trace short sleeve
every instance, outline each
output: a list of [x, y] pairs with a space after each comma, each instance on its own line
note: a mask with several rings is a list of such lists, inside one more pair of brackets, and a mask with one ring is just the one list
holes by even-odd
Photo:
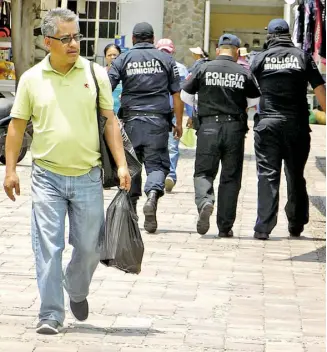
[[187, 93], [192, 95], [196, 94], [199, 90], [199, 77], [198, 79], [199, 73], [202, 71], [198, 70], [197, 70], [195, 74], [193, 73], [189, 74], [185, 81], [183, 83], [182, 89]]
[[110, 82], [107, 73], [105, 69], [99, 65], [94, 65], [96, 75], [99, 87], [100, 92], [99, 93], [99, 104], [101, 109], [108, 110], [113, 110], [113, 106], [114, 104], [112, 94], [112, 90]]
[[318, 69], [318, 68], [311, 55], [307, 55], [306, 58], [306, 64], [305, 73], [307, 81], [309, 82], [313, 89], [317, 88], [318, 86], [326, 84], [323, 78]]
[[28, 81], [29, 77], [27, 74], [23, 74], [20, 79], [17, 89], [13, 106], [11, 112], [11, 116], [14, 118], [22, 119], [27, 121], [31, 118], [32, 112], [32, 106], [30, 96], [29, 87], [29, 83]]
[[180, 80], [179, 71], [176, 63], [174, 59], [172, 59], [170, 63], [169, 78], [169, 90], [171, 94], [176, 94], [174, 93], [180, 92], [181, 89], [180, 84]]
[[109, 78], [112, 88], [112, 90], [115, 90], [117, 85], [120, 83], [121, 79], [121, 72], [123, 63], [122, 59], [122, 55], [121, 55], [113, 61], [107, 74]]
[[258, 78], [260, 74], [260, 61], [258, 59], [258, 55], [255, 55], [252, 62], [251, 61], [250, 70], [254, 76], [258, 79]]

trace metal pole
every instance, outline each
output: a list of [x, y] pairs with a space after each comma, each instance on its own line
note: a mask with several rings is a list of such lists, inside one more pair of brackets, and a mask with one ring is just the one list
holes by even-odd
[[94, 60], [96, 60], [97, 54], [98, 45], [99, 33], [99, 27], [100, 9], [100, 0], [97, 0], [96, 5], [96, 15], [95, 30], [95, 34], [94, 51]]
[[205, 7], [205, 18], [204, 37], [204, 50], [208, 52], [209, 50], [209, 44], [210, 26], [210, 6], [211, 8], [210, 0], [206, 0]]

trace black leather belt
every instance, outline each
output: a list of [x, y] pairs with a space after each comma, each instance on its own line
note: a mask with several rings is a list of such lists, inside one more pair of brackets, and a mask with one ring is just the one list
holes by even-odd
[[201, 120], [201, 124], [208, 123], [222, 123], [236, 121], [241, 121], [240, 115], [229, 115], [223, 114], [225, 115], [217, 115], [202, 117], [199, 119]]

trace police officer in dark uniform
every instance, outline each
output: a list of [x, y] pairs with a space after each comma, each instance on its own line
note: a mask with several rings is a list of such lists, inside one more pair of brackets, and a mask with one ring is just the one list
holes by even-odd
[[233, 237], [232, 228], [235, 220], [238, 196], [241, 185], [244, 151], [244, 142], [247, 129], [247, 98], [256, 98], [260, 96], [260, 91], [255, 79], [250, 72], [237, 63], [240, 40], [233, 34], [224, 34], [219, 40], [217, 52], [219, 56], [214, 60], [202, 65], [197, 71], [183, 86], [182, 97], [184, 101], [185, 92], [192, 95], [198, 92], [198, 102], [200, 127], [197, 133], [197, 144], [194, 179], [195, 193], [195, 200], [199, 214], [197, 225], [198, 233], [204, 235], [209, 229], [209, 218], [213, 211], [215, 199], [213, 185], [220, 163], [222, 168], [218, 193], [218, 200], [217, 223], [220, 237]]
[[[120, 55], [113, 63], [108, 73], [113, 91], [121, 80], [123, 87], [119, 117], [123, 120], [125, 129], [131, 141], [140, 162], [144, 163], [147, 175], [144, 190], [148, 198], [143, 208], [145, 218], [144, 229], [150, 233], [154, 233], [157, 228], [156, 212], [158, 199], [164, 194], [165, 179], [170, 169], [170, 162], [168, 148], [168, 139], [171, 128], [171, 121], [175, 112], [177, 122], [174, 131], [175, 138], [180, 138], [182, 134], [182, 122], [184, 105], [180, 98], [180, 80], [177, 66], [174, 59], [169, 55], [156, 49], [154, 45], [154, 34], [152, 26], [147, 23], [138, 23], [133, 30], [133, 47], [127, 52]], [[142, 195], [142, 182], [141, 175], [132, 179], [132, 186], [130, 192], [135, 210], [138, 198]], [[172, 114], [170, 102], [170, 93], [173, 97], [174, 111]]]
[[255, 122], [254, 132], [258, 177], [258, 211], [254, 237], [263, 240], [268, 239], [270, 234], [277, 222], [281, 168], [283, 159], [287, 185], [288, 201], [285, 209], [288, 220], [288, 229], [291, 236], [300, 236], [309, 218], [309, 203], [304, 176], [304, 168], [309, 155], [310, 143], [309, 110], [306, 96], [308, 83], [310, 83], [322, 108], [326, 112], [326, 92], [323, 80], [312, 57], [294, 46], [291, 39], [287, 22], [282, 19], [274, 19], [268, 24], [267, 50], [257, 55], [252, 63], [251, 70], [258, 80], [262, 93], [260, 101], [260, 112]]

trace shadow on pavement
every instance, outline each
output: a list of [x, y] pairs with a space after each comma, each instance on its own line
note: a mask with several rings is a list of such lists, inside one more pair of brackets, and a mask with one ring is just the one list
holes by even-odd
[[319, 157], [321, 156], [317, 157], [316, 158], [316, 166], [319, 171], [321, 171], [326, 177], [326, 157], [324, 156]]
[[[315, 238], [303, 236], [297, 237], [293, 237], [287, 236], [283, 237], [279, 237], [272, 235], [271, 234], [269, 240], [260, 240], [256, 239], [252, 236], [241, 236], [233, 235], [235, 236], [231, 238], [227, 238], [227, 241], [228, 240], [235, 240], [235, 239], [243, 241], [260, 241], [264, 242], [269, 241], [269, 242], [274, 241], [283, 241], [287, 240], [294, 241], [326, 241], [326, 239], [320, 238]], [[226, 238], [221, 238], [216, 235], [204, 235], [200, 237], [203, 239], [226, 239]]]
[[326, 263], [326, 246], [321, 247], [313, 251], [297, 256], [295, 256], [288, 259], [294, 261], [309, 262], [315, 262]]
[[[164, 234], [175, 233], [173, 234], [180, 233], [193, 234], [197, 232], [194, 230], [190, 230], [170, 229], [159, 229], [152, 235], [160, 234]], [[140, 229], [143, 230], [144, 230], [143, 226], [140, 226]]]
[[310, 201], [323, 216], [326, 217], [326, 197], [324, 196], [309, 196], [309, 199]]
[[74, 333], [79, 332], [77, 333], [94, 334], [107, 334], [115, 336], [141, 336], [150, 335], [163, 334], [163, 332], [159, 330], [148, 328], [133, 328], [129, 327], [111, 328], [104, 328], [96, 326], [89, 324], [73, 324], [62, 330], [63, 333]]
[[183, 159], [195, 159], [195, 149], [181, 149], [180, 147], [180, 158]]
[[[180, 158], [183, 159], [195, 159], [195, 154], [196, 150], [194, 149], [180, 149]], [[244, 157], [244, 161], [255, 161], [255, 156], [250, 154], [245, 154]]]

